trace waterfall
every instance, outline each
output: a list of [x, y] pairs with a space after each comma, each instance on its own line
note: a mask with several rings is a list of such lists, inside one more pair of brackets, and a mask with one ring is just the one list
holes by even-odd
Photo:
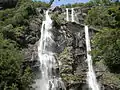
[[66, 20], [69, 21], [69, 12], [67, 7], [66, 10]]
[[76, 21], [74, 19], [74, 8], [71, 8], [72, 14], [71, 12], [72, 22]]
[[76, 21], [74, 19], [74, 8], [71, 8], [71, 19], [69, 20], [69, 10], [70, 9], [66, 8], [66, 20], [69, 21], [71, 20], [71, 22], [72, 22]]
[[39, 74], [40, 78], [36, 80], [35, 90], [65, 90], [64, 84], [63, 83], [60, 77], [59, 78], [59, 73], [57, 71], [57, 66], [58, 68], [57, 62], [55, 57], [55, 53], [53, 51], [55, 42], [53, 38], [53, 35], [51, 31], [52, 27], [52, 21], [48, 14], [49, 10], [47, 10], [46, 13], [46, 19], [47, 20], [43, 21], [41, 31], [41, 37], [39, 41], [38, 50], [38, 57], [40, 64], [40, 72]]
[[91, 55], [89, 53], [91, 50], [90, 41], [88, 29], [88, 26], [85, 26], [85, 33], [86, 43], [87, 53], [87, 57], [88, 69], [87, 76], [87, 80], [89, 87], [93, 90], [100, 90], [100, 88], [97, 82], [95, 73], [93, 69], [92, 60]]

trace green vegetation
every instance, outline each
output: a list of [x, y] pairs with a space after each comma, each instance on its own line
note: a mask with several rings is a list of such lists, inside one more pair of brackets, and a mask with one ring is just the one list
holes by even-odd
[[64, 5], [64, 4], [60, 6], [63, 8], [69, 8], [82, 7], [91, 7], [95, 4], [93, 2], [89, 2], [87, 3], [81, 3], [69, 4]]
[[[31, 70], [29, 66], [26, 66], [26, 68], [23, 68], [23, 64], [24, 60], [21, 50], [22, 49], [27, 47], [27, 40], [24, 40], [24, 37], [25, 33], [29, 33], [29, 24], [30, 20], [34, 18], [36, 15], [36, 8], [40, 7], [47, 8], [52, 4], [54, 0], [51, 0], [49, 4], [44, 2], [36, 2], [38, 1], [33, 2], [32, 0], [18, 0], [17, 5], [13, 6], [9, 6], [12, 8], [5, 7], [9, 9], [0, 10], [0, 90], [25, 90], [29, 89], [31, 84], [32, 84], [32, 74]], [[106, 65], [110, 70], [112, 72], [116, 73], [120, 73], [120, 22], [120, 4], [118, 3], [111, 3], [107, 0], [92, 0], [86, 4], [80, 3], [71, 4], [65, 5], [60, 6], [64, 8], [81, 7], [92, 7], [92, 8], [88, 13], [88, 15], [85, 22], [89, 25], [93, 26], [100, 29], [98, 33], [95, 36], [92, 42], [93, 42], [94, 48], [92, 51], [94, 61], [98, 61], [103, 60]], [[64, 64], [72, 66], [71, 65], [73, 64], [73, 60], [72, 56], [70, 52], [70, 48], [66, 48], [59, 56]], [[64, 19], [64, 15], [59, 15], [59, 13], [54, 13], [52, 17], [52, 18], [55, 22], [55, 25], [59, 26], [65, 23]], [[78, 76], [70, 75], [68, 74], [67, 76], [63, 75], [61, 75], [65, 81], [69, 81], [73, 80], [74, 81], [78, 80], [78, 81], [82, 79], [82, 76]], [[67, 73], [69, 72], [71, 73], [72, 72], [72, 68], [67, 68], [63, 70], [60, 71]]]
[[93, 45], [94, 43], [95, 47], [93, 50], [93, 55], [95, 60], [104, 60], [105, 64], [109, 67], [109, 69], [113, 72], [119, 73], [120, 67], [120, 55], [119, 57], [120, 51], [120, 29], [114, 29], [106, 28], [104, 29], [98, 33], [96, 35], [94, 38]]
[[119, 5], [115, 6], [117, 5], [113, 5], [111, 6], [97, 6], [92, 8], [88, 13], [88, 15], [86, 19], [86, 24], [91, 25], [98, 28], [108, 27], [111, 28], [119, 28], [120, 26], [119, 27], [120, 23], [120, 11], [119, 13], [120, 9], [119, 11], [120, 6]]
[[66, 74], [62, 74], [61, 76], [64, 81], [69, 82], [74, 81], [78, 81], [78, 82], [83, 80], [83, 76], [79, 75]]
[[42, 7], [49, 8], [50, 6], [50, 4], [48, 3], [43, 2], [39, 1], [34, 1], [34, 5], [37, 9], [37, 7]]
[[2, 34], [0, 34], [0, 89], [3, 90], [20, 90], [18, 89], [25, 90], [30, 84], [32, 79], [32, 75], [30, 69], [31, 68], [27, 68], [24, 70], [20, 67], [22, 67], [23, 57], [22, 59], [22, 54], [18, 49], [16, 46], [16, 43], [15, 42], [8, 39], [4, 39], [2, 36]]
[[93, 5], [110, 5], [111, 3], [111, 1], [109, 0], [89, 0], [93, 3], [95, 4]]
[[29, 28], [29, 24], [30, 20], [36, 16], [36, 11], [34, 10], [38, 7], [43, 7], [47, 8], [49, 5], [45, 3], [41, 2], [35, 3], [37, 2], [32, 2], [32, 0], [19, 0], [14, 8], [10, 8], [2, 10], [0, 10], [0, 90], [25, 90], [29, 89], [32, 82], [32, 74], [31, 70], [29, 66], [24, 66], [27, 68], [23, 68], [23, 61], [24, 63], [23, 55], [21, 51], [22, 48], [26, 48], [27, 43], [24, 41], [24, 37], [22, 40], [20, 39], [25, 36], [24, 35], [24, 33], [28, 32]]
[[90, 10], [86, 19], [86, 24], [93, 26], [100, 29], [99, 30], [99, 31], [95, 36], [92, 42], [94, 46], [94, 48], [92, 52], [94, 61], [96, 61], [103, 60], [104, 62], [108, 67], [110, 71], [116, 73], [120, 73], [120, 43], [120, 34], [119, 36], [120, 32], [120, 7], [119, 3], [114, 3], [108, 6], [103, 5], [94, 7]]
[[51, 16], [53, 17], [51, 17], [54, 22], [53, 21], [53, 25], [59, 28], [61, 25], [66, 23], [66, 21], [64, 19], [65, 15], [64, 14], [60, 14], [57, 12], [56, 12]]
[[0, 39], [0, 53], [1, 51], [0, 56], [0, 86], [1, 84], [0, 89], [3, 90], [19, 90], [17, 89], [25, 90], [30, 84], [32, 79], [31, 72], [29, 68], [25, 69], [25, 71], [23, 71], [21, 70], [22, 60], [23, 62], [22, 53], [21, 55], [20, 51], [18, 51], [10, 41], [6, 40], [4, 40]]

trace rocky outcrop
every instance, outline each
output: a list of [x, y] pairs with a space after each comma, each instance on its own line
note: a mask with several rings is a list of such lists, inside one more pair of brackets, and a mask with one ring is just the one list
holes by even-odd
[[85, 19], [87, 15], [89, 9], [90, 11], [91, 7], [82, 7], [80, 8], [76, 8], [74, 9], [75, 13], [75, 20], [77, 23], [84, 24], [85, 23]]
[[[60, 67], [60, 74], [63, 80], [66, 84], [67, 90], [85, 90], [85, 88], [87, 89], [88, 87], [86, 83], [86, 73], [87, 69], [86, 56], [86, 51], [85, 38], [84, 25], [82, 25], [74, 23], [69, 22], [62, 26], [61, 27], [57, 32], [58, 33], [56, 38], [56, 42], [58, 46], [58, 49], [60, 49], [60, 53], [59, 51], [58, 56], [57, 58], [60, 64], [59, 63]], [[90, 29], [90, 32], [92, 36], [93, 29]]]
[[25, 60], [23, 64], [23, 68], [27, 68], [25, 67], [29, 65], [33, 70], [34, 72], [36, 69], [36, 72], [40, 64], [38, 61], [38, 57], [37, 50], [40, 37], [41, 33], [41, 31], [40, 33], [42, 23], [44, 16], [43, 18], [44, 14], [44, 10], [46, 9], [42, 8], [38, 8], [40, 9], [36, 9], [37, 16], [33, 16], [35, 17], [30, 19], [28, 29], [25, 31], [24, 32], [22, 36], [23, 38], [24, 36], [24, 39], [20, 39], [21, 43], [23, 40], [23, 44], [25, 44], [25, 46], [22, 50], [22, 51], [24, 55], [24, 60]]
[[[57, 55], [57, 59], [59, 62], [59, 66], [60, 74], [63, 80], [64, 81], [67, 88], [67, 90], [88, 90], [88, 86], [86, 80], [86, 74], [88, 67], [86, 60], [86, 51], [85, 38], [84, 25], [79, 24], [70, 22], [61, 26], [59, 30], [58, 28], [55, 29], [57, 34], [56, 37], [55, 41], [56, 41], [58, 48], [57, 50], [59, 51]], [[118, 78], [117, 78], [115, 74], [110, 73], [106, 66], [102, 63], [99, 63], [94, 65], [94, 69], [96, 73], [97, 77], [98, 80], [101, 88], [101, 90], [119, 90], [120, 88], [119, 89], [120, 82]], [[99, 32], [94, 29], [90, 27], [89, 30], [91, 39], [96, 32]]]
[[[60, 63], [60, 74], [66, 85], [67, 89], [68, 90], [88, 90], [88, 86], [86, 80], [86, 74], [88, 67], [87, 68], [86, 57], [86, 51], [85, 38], [84, 25], [84, 21], [88, 11], [91, 8], [76, 8], [74, 9], [76, 13], [75, 12], [76, 17], [75, 15], [76, 22], [74, 23], [69, 22], [65, 22], [67, 23], [61, 22], [60, 28], [56, 27], [55, 31], [57, 32], [56, 39], [55, 39], [59, 49], [56, 50], [59, 51], [58, 56], [57, 58]], [[100, 84], [101, 88], [101, 90], [119, 90], [119, 82], [120, 82], [119, 78], [116, 77], [115, 74], [110, 73], [106, 66], [102, 63], [102, 67], [100, 64], [95, 64], [94, 67], [95, 73], [96, 71], [97, 78]], [[93, 39], [92, 38], [97, 31], [98, 33], [97, 29], [93, 28], [94, 27], [89, 27], [89, 31], [91, 39]], [[59, 13], [61, 12], [61, 9], [57, 8], [57, 12]], [[62, 18], [66, 16], [62, 13], [61, 16], [64, 16], [60, 19], [65, 20], [65, 17], [64, 19]], [[69, 8], [69, 12], [71, 12], [70, 10]], [[63, 10], [62, 11], [66, 11], [64, 10]], [[94, 48], [93, 45], [92, 47]], [[111, 77], [113, 78], [110, 78]]]
[[[87, 11], [91, 8], [77, 8], [75, 9], [76, 15], [76, 22], [72, 23], [73, 22], [66, 22], [65, 19], [65, 9], [62, 9], [58, 7], [50, 12], [55, 13], [57, 13], [60, 21], [60, 23], [59, 25], [53, 24], [53, 28], [52, 31], [54, 36], [54, 40], [56, 43], [54, 51], [56, 54], [56, 58], [60, 67], [56, 69], [61, 73], [59, 73], [63, 80], [67, 89], [68, 90], [88, 90], [88, 86], [86, 80], [86, 74], [88, 67], [86, 61], [86, 50], [85, 39], [84, 24], [84, 20], [87, 14]], [[39, 16], [36, 17], [30, 21], [28, 34], [25, 33], [28, 47], [25, 49], [23, 49], [25, 60], [25, 66], [29, 64], [36, 73], [39, 69], [39, 66], [40, 64], [37, 59], [37, 47], [39, 42], [41, 25], [42, 23], [44, 11], [44, 9], [37, 9], [37, 12]], [[119, 88], [120, 86], [119, 81], [115, 76], [115, 75], [110, 73], [106, 66], [105, 67], [103, 63], [99, 63], [95, 65], [94, 66], [95, 72], [96, 72], [99, 83], [101, 83], [101, 90], [120, 90]], [[91, 36], [91, 39], [93, 35], [97, 32], [99, 32], [97, 30], [91, 27], [89, 27], [90, 38]]]

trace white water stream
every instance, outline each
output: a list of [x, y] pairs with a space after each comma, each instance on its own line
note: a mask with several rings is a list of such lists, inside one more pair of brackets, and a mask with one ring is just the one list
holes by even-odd
[[87, 80], [89, 87], [93, 90], [100, 90], [100, 88], [97, 82], [95, 73], [93, 68], [91, 55], [88, 53], [91, 51], [90, 40], [88, 28], [88, 26], [85, 26], [85, 33], [86, 43], [87, 53], [87, 57], [88, 69], [87, 76]]
[[71, 14], [72, 20], [72, 22], [76, 21], [74, 19], [74, 8], [71, 8], [72, 12]]
[[69, 21], [69, 12], [67, 7], [66, 10], [66, 20]]
[[55, 58], [55, 53], [53, 51], [54, 47], [53, 43], [54, 45], [55, 43], [53, 39], [53, 35], [51, 31], [52, 27], [52, 21], [48, 13], [49, 11], [48, 9], [46, 12], [46, 19], [47, 20], [43, 21], [41, 31], [41, 36], [38, 47], [38, 57], [40, 64], [40, 72], [42, 72], [38, 75], [40, 75], [40, 78], [36, 80], [35, 90], [65, 90], [64, 84], [63, 83], [60, 77], [59, 78], [59, 73], [56, 73], [57, 62]]
[[74, 8], [71, 8], [71, 18], [69, 18], [69, 8], [66, 8], [66, 21], [69, 21], [74, 22], [75, 21], [74, 18]]

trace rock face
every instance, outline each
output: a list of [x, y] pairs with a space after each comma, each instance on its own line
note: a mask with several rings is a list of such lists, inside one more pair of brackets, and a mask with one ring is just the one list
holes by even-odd
[[[84, 26], [81, 26], [77, 24], [73, 23], [67, 23], [66, 25], [62, 26], [61, 27], [60, 32], [64, 32], [60, 34], [62, 34], [65, 36], [63, 37], [62, 35], [57, 37], [61, 39], [63, 38], [63, 41], [59, 42], [58, 41], [58, 45], [62, 43], [64, 45], [59, 45], [61, 46], [60, 47], [62, 46], [63, 50], [62, 51], [58, 56], [58, 60], [63, 64], [60, 65], [61, 69], [60, 67], [60, 72], [61, 76], [66, 83], [67, 87], [68, 90], [79, 90], [78, 88], [80, 83], [85, 83], [86, 74], [85, 70], [86, 72], [87, 67], [86, 67], [87, 65], [85, 61], [86, 57], [85, 52], [86, 54], [84, 35]], [[72, 88], [75, 87], [74, 89]]]
[[[38, 15], [31, 19], [29, 25], [28, 30], [24, 32], [23, 36], [24, 38], [24, 43], [25, 43], [26, 48], [23, 48], [22, 52], [24, 53], [24, 61], [25, 59], [23, 67], [25, 68], [27, 65], [31, 66], [34, 72], [39, 66], [38, 58], [37, 54], [37, 50], [40, 37], [41, 33], [42, 32], [40, 32], [43, 19], [44, 11], [44, 9], [42, 8], [40, 9], [36, 9], [36, 11]], [[19, 41], [22, 41], [23, 39], [21, 40]]]
[[[84, 25], [82, 25], [74, 23], [69, 22], [62, 26], [61, 27], [59, 30], [56, 30], [57, 33], [56, 42], [58, 46], [58, 52], [60, 49], [60, 53], [59, 51], [57, 58], [60, 64], [59, 63], [60, 67], [60, 74], [62, 78], [66, 85], [67, 89], [68, 90], [87, 90], [88, 88], [87, 84], [86, 83], [86, 73], [88, 66], [87, 68], [86, 57], [86, 51], [85, 38]], [[91, 34], [92, 35], [94, 30], [92, 29], [89, 30]]]
[[[65, 21], [65, 15], [66, 17], [65, 13], [64, 15], [65, 9], [57, 8], [50, 12], [55, 13], [57, 12], [60, 16], [60, 19], [64, 20], [64, 22], [62, 22], [58, 25], [53, 25], [53, 29], [52, 30], [54, 37], [54, 39], [56, 43], [55, 47], [56, 57], [58, 61], [59, 65], [59, 70], [58, 68], [56, 69], [60, 71], [60, 75], [62, 78], [64, 82], [67, 89], [68, 90], [89, 90], [86, 80], [86, 74], [88, 67], [86, 61], [86, 49], [85, 40], [84, 23], [84, 19], [87, 14], [87, 13], [90, 8], [77, 8], [75, 9], [76, 15], [75, 13], [76, 17], [75, 18], [77, 22], [76, 23], [68, 22]], [[44, 9], [37, 9], [38, 15], [37, 17], [32, 20], [31, 21], [29, 27], [30, 29], [29, 33], [26, 38], [28, 42], [28, 46], [27, 48], [23, 50], [25, 59], [25, 67], [26, 65], [26, 64], [31, 66], [34, 72], [35, 70], [36, 74], [38, 69], [39, 71], [39, 65], [40, 65], [37, 59], [37, 46], [39, 42], [38, 41], [40, 37], [40, 31], [44, 14]], [[97, 76], [97, 78], [102, 85], [101, 86], [101, 90], [120, 90], [119, 88], [119, 84], [115, 82], [116, 85], [114, 85], [114, 82], [109, 83], [110, 78], [111, 77], [107, 75], [115, 76], [108, 72], [107, 70], [106, 72], [106, 67], [102, 65], [104, 64], [99, 63], [98, 64], [94, 66]], [[89, 30], [90, 36], [92, 39], [92, 37], [97, 31], [94, 29], [90, 27]]]
[[84, 24], [85, 20], [85, 18], [87, 15], [89, 9], [90, 11], [91, 7], [85, 7], [87, 8], [80, 7], [82, 8], [76, 8], [74, 9], [75, 13], [75, 20], [77, 23]]

